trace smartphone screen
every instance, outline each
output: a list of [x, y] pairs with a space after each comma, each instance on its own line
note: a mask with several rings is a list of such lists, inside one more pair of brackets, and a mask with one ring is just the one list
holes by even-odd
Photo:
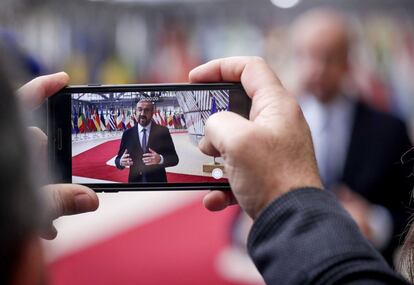
[[[250, 102], [239, 84], [210, 84], [198, 85], [80, 87], [66, 88], [57, 95], [51, 105], [52, 117], [56, 123], [53, 132], [55, 148], [52, 150], [54, 158], [63, 157], [61, 164], [70, 161], [70, 167], [56, 167], [64, 170], [59, 176], [72, 183], [85, 184], [95, 189], [123, 190], [185, 188], [198, 189], [229, 187], [222, 159], [205, 155], [198, 148], [199, 141], [203, 138], [205, 123], [212, 114], [225, 111], [234, 111], [247, 118]], [[71, 153], [69, 157], [64, 152]]]

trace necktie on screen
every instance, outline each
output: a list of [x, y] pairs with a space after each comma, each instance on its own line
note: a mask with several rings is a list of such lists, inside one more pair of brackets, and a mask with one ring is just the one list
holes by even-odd
[[[142, 131], [143, 132], [142, 143], [141, 147], [143, 151], [143, 153], [146, 153], [147, 145], [147, 139], [146, 130], [144, 127]], [[142, 173], [142, 182], [145, 183], [147, 182], [147, 178], [145, 173]]]
[[143, 132], [142, 143], [141, 147], [143, 151], [143, 153], [146, 153], [147, 145], [147, 139], [146, 130], [144, 127], [142, 131]]

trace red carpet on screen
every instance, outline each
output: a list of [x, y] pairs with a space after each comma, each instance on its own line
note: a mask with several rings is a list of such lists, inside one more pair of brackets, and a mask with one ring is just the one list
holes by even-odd
[[[126, 183], [128, 180], [128, 170], [119, 171], [116, 167], [105, 164], [105, 163], [117, 154], [121, 140], [117, 140], [110, 141], [99, 145], [72, 157], [72, 175], [77, 176], [96, 179], [107, 180], [117, 182], [122, 182]], [[217, 180], [211, 177], [208, 177], [167, 172], [167, 178], [169, 183], [180, 182], [186, 183], [193, 182], [225, 182], [225, 179], [221, 179]]]
[[238, 209], [234, 207], [218, 213], [210, 213], [202, 207], [201, 202], [197, 202], [182, 208], [172, 213], [127, 231], [107, 240], [80, 251], [64, 257], [50, 265], [50, 285], [131, 285], [135, 284], [158, 285], [233, 285], [237, 284], [225, 280], [217, 272], [217, 258], [220, 252], [229, 242], [229, 231], [231, 222]]

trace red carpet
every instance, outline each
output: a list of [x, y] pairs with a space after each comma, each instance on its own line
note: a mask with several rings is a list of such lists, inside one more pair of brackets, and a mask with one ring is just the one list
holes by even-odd
[[50, 285], [130, 285], [134, 284], [159, 285], [227, 285], [236, 284], [224, 280], [218, 275], [215, 267], [218, 253], [228, 242], [231, 219], [236, 212], [237, 208], [231, 208], [221, 213], [210, 213], [201, 206], [201, 202], [197, 202], [142, 226], [137, 227], [115, 237], [63, 258], [50, 265]]
[[[77, 176], [96, 179], [107, 180], [117, 182], [128, 182], [128, 170], [119, 171], [116, 167], [107, 165], [106, 162], [115, 156], [119, 148], [120, 139], [111, 141], [101, 144], [73, 157], [72, 158], [72, 175]], [[226, 182], [226, 179], [221, 179], [217, 180], [211, 177], [173, 173], [167, 172], [167, 176], [168, 182], [174, 183], [175, 182]]]

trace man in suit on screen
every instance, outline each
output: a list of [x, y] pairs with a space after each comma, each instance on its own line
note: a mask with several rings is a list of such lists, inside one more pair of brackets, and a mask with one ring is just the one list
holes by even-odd
[[143, 99], [138, 102], [136, 107], [138, 118], [138, 124], [127, 130], [123, 133], [119, 150], [115, 162], [118, 169], [123, 169], [129, 166], [129, 175], [128, 182], [146, 183], [157, 182], [167, 182], [167, 178], [165, 168], [177, 165], [179, 160], [175, 148], [173, 141], [168, 128], [158, 125], [152, 120], [154, 109], [154, 104], [150, 101]]

